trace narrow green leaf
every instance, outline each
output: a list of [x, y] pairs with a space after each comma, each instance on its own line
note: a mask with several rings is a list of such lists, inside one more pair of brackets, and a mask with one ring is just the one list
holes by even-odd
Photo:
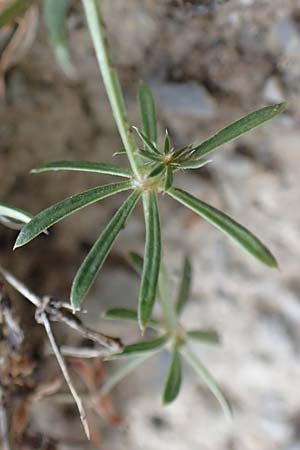
[[143, 192], [143, 203], [146, 231], [146, 237], [143, 270], [139, 295], [138, 312], [138, 316], [140, 328], [143, 330], [146, 326], [151, 317], [153, 307], [155, 301], [159, 274], [161, 258], [161, 238], [159, 214], [156, 196], [153, 192], [149, 191]]
[[165, 385], [163, 396], [163, 404], [169, 404], [175, 400], [179, 393], [181, 385], [182, 379], [182, 371], [181, 356], [177, 346], [175, 346], [172, 353], [172, 358], [170, 366]]
[[[104, 312], [103, 317], [111, 319], [123, 320], [127, 320], [137, 322], [138, 320], [138, 314], [136, 310], [134, 310], [126, 308], [113, 308]], [[159, 321], [151, 319], [148, 323], [148, 326], [156, 329], [161, 327], [160, 326]]]
[[134, 175], [131, 170], [126, 168], [116, 166], [103, 163], [82, 161], [60, 161], [58, 162], [54, 162], [48, 163], [32, 170], [31, 169], [31, 173], [37, 174], [52, 171], [71, 171], [90, 172], [97, 173], [106, 174], [124, 177], [130, 178]]
[[209, 138], [196, 147], [193, 156], [198, 158], [207, 154], [221, 146], [234, 140], [275, 117], [286, 109], [287, 105], [286, 102], [274, 105], [268, 106], [253, 112], [232, 123]]
[[57, 60], [65, 74], [70, 78], [74, 78], [76, 71], [72, 63], [69, 50], [66, 28], [66, 24], [65, 24], [71, 1], [72, 0], [43, 0], [42, 4], [43, 6], [43, 13], [50, 40], [52, 46]]
[[27, 212], [23, 210], [6, 204], [0, 203], [0, 216], [1, 216], [8, 219], [12, 219], [25, 224], [29, 222], [33, 218], [32, 214], [28, 213]]
[[148, 176], [150, 177], [154, 177], [159, 175], [165, 170], [165, 166], [162, 162], [161, 164], [157, 164], [149, 174]]
[[189, 330], [187, 333], [187, 337], [190, 339], [210, 344], [219, 344], [220, 342], [220, 338], [218, 334], [215, 330], [201, 330], [194, 329], [196, 330]]
[[183, 264], [180, 281], [177, 295], [176, 304], [176, 311], [177, 315], [180, 315], [185, 305], [188, 300], [190, 295], [191, 279], [191, 273], [192, 271], [190, 262], [188, 258], [189, 257], [185, 257]]
[[142, 124], [142, 130], [146, 137], [152, 142], [156, 144], [157, 140], [157, 125], [155, 105], [152, 93], [150, 87], [146, 83], [141, 81], [139, 85], [138, 96], [140, 112]]
[[10, 5], [1, 11], [0, 12], [0, 28], [4, 26], [9, 24], [18, 17], [24, 14], [27, 8], [32, 4], [32, 0], [16, 0]]
[[203, 161], [202, 159], [200, 160], [190, 160], [180, 163], [179, 169], [198, 169], [203, 167], [212, 162], [212, 160]]
[[194, 370], [201, 380], [205, 383], [216, 398], [221, 406], [226, 417], [231, 420], [232, 418], [232, 410], [231, 406], [221, 390], [213, 376], [203, 364], [196, 356], [196, 355], [185, 347], [181, 347], [181, 353], [188, 363]]
[[92, 285], [96, 277], [120, 232], [125, 225], [128, 218], [131, 214], [135, 206], [141, 195], [139, 191], [133, 191], [131, 195], [127, 198], [108, 224], [95, 243], [79, 269], [73, 281], [71, 293], [71, 303], [75, 308], [79, 308]]
[[262, 242], [257, 238], [247, 229], [233, 220], [222, 212], [202, 201], [194, 197], [190, 194], [182, 190], [173, 188], [166, 192], [172, 197], [205, 219], [221, 231], [229, 236], [243, 247], [247, 251], [259, 260], [264, 264], [270, 267], [277, 267], [278, 265], [276, 260], [272, 254]]
[[120, 355], [124, 356], [134, 354], [142, 354], [146, 352], [151, 352], [156, 350], [159, 349], [165, 345], [169, 338], [169, 337], [168, 333], [157, 338], [150, 340], [146, 341], [142, 341], [132, 344], [125, 346], [124, 350], [123, 351]]
[[147, 160], [153, 162], [161, 162], [161, 156], [158, 154], [151, 153], [146, 151], [143, 149], [139, 151], [139, 155], [145, 160]]
[[123, 364], [118, 367], [110, 374], [106, 377], [104, 383], [101, 387], [100, 392], [102, 395], [106, 395], [120, 382], [136, 368], [153, 355], [150, 353], [147, 354], [128, 357], [128, 360]]
[[15, 244], [15, 248], [25, 245], [41, 233], [59, 221], [73, 213], [89, 205], [107, 197], [114, 195], [120, 192], [128, 190], [132, 187], [130, 181], [115, 183], [102, 186], [91, 189], [76, 195], [74, 195], [42, 211], [33, 218], [29, 223], [24, 226], [19, 234]]
[[108, 310], [103, 313], [103, 317], [107, 318], [116, 319], [128, 320], [133, 321], [137, 321], [137, 311], [135, 310], [130, 309], [126, 308], [113, 308]]
[[166, 156], [169, 153], [170, 149], [170, 140], [167, 129], [166, 131], [164, 141], [163, 147], [163, 151]]
[[128, 260], [133, 269], [140, 275], [142, 274], [143, 268], [143, 257], [137, 253], [135, 252], [129, 252], [128, 255]]
[[164, 190], [166, 191], [170, 189], [173, 183], [173, 171], [172, 167], [168, 166], [167, 167], [165, 175]]
[[147, 149], [151, 152], [155, 153], [156, 154], [160, 154], [160, 153], [156, 147], [150, 140], [147, 136], [136, 127], [132, 127], [136, 132], [144, 144]]

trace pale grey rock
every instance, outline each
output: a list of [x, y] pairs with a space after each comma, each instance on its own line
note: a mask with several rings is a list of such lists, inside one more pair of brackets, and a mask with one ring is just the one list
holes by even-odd
[[161, 108], [166, 114], [168, 118], [172, 118], [174, 115], [197, 119], [208, 119], [213, 117], [215, 113], [215, 104], [213, 99], [204, 87], [195, 82], [183, 83], [177, 83], [159, 82], [152, 85], [155, 95]]
[[286, 53], [291, 54], [297, 54], [300, 50], [300, 35], [295, 24], [289, 17], [285, 16], [285, 17], [281, 18], [278, 23], [276, 29], [278, 41], [281, 47]]
[[279, 103], [284, 101], [284, 95], [282, 83], [278, 77], [270, 77], [266, 82], [263, 89], [263, 99], [270, 103]]

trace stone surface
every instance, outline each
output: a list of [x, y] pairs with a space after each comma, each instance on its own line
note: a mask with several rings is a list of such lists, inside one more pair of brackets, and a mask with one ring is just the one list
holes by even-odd
[[270, 103], [279, 103], [284, 101], [285, 100], [285, 96], [283, 90], [282, 85], [280, 81], [277, 77], [270, 77], [266, 82], [263, 91], [263, 99]]

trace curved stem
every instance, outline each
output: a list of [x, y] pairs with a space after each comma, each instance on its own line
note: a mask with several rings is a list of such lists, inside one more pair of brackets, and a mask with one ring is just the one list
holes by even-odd
[[136, 177], [140, 179], [140, 172], [137, 155], [137, 146], [128, 121], [123, 95], [117, 73], [113, 66], [111, 59], [106, 33], [106, 29], [101, 10], [101, 0], [83, 0], [83, 4], [88, 24], [92, 38], [99, 66], [102, 76], [104, 84], [110, 103], [115, 121], [128, 157], [132, 169]]

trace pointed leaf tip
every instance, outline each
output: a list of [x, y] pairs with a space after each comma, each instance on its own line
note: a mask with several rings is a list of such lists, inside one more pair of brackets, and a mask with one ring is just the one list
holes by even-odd
[[153, 96], [151, 90], [148, 85], [144, 81], [140, 81], [139, 85], [138, 94], [138, 98], [141, 118], [142, 126], [142, 130], [144, 134], [152, 143], [156, 143], [157, 139], [157, 124], [155, 104]]
[[61, 220], [75, 212], [91, 204], [120, 192], [128, 190], [132, 188], [130, 180], [125, 182], [115, 183], [97, 187], [72, 196], [53, 205], [42, 211], [32, 218], [32, 220], [23, 227], [16, 240], [14, 248], [20, 247], [28, 243], [37, 236]]
[[210, 137], [194, 148], [193, 156], [196, 158], [200, 158], [221, 146], [233, 141], [241, 136], [262, 125], [284, 111], [287, 107], [287, 103], [281, 103], [279, 104], [271, 105], [255, 111], [245, 116], [230, 124], [216, 133], [216, 134]]
[[242, 247], [265, 265], [274, 268], [278, 266], [277, 261], [268, 248], [255, 236], [246, 228], [219, 210], [200, 200], [188, 193], [180, 189], [172, 188], [166, 193], [170, 196], [203, 218], [237, 242]]
[[175, 346], [172, 353], [172, 358], [165, 384], [163, 396], [163, 402], [166, 406], [175, 400], [179, 393], [182, 381], [182, 369], [181, 356], [177, 347]]
[[209, 389], [213, 394], [218, 401], [223, 411], [226, 418], [230, 421], [232, 421], [233, 413], [231, 405], [227, 399], [224, 395], [221, 389], [211, 373], [198, 357], [191, 351], [186, 347], [182, 347], [181, 352], [182, 356], [186, 359], [186, 361], [194, 370], [200, 379], [202, 381], [206, 384]]

